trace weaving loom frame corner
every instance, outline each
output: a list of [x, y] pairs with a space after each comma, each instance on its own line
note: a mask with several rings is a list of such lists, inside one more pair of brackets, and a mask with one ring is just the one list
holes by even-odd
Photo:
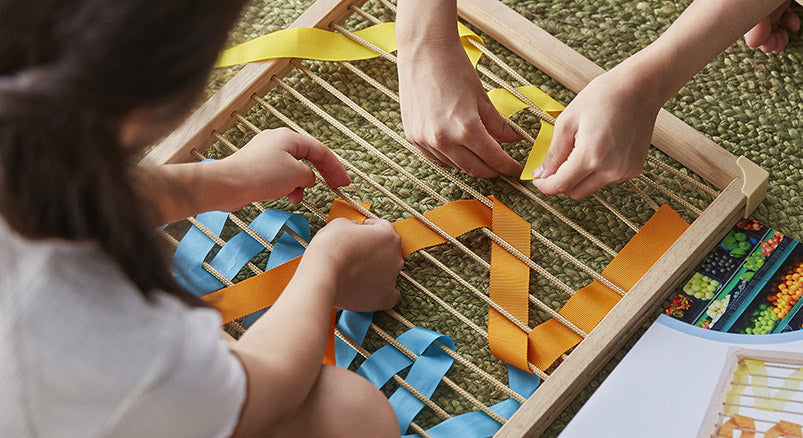
[[[539, 436], [567, 404], [628, 338], [629, 334], [645, 321], [648, 315], [690, 272], [744, 213], [748, 197], [742, 192], [743, 176], [736, 157], [667, 111], [661, 110], [656, 125], [652, 144], [723, 191], [675, 243], [585, 339], [502, 427], [496, 437]], [[571, 90], [577, 92], [604, 70], [497, 0], [458, 0], [459, 16], [487, 34], [527, 61]], [[185, 162], [192, 160], [191, 150], [205, 151], [214, 141], [213, 133], [222, 133], [234, 124], [233, 113], [245, 114], [251, 106], [251, 96], [265, 94], [274, 85], [272, 78], [285, 76], [293, 68], [290, 58], [264, 62], [248, 64], [140, 162], [145, 165]], [[327, 28], [331, 23], [341, 23], [351, 15], [350, 6], [361, 6], [366, 0], [318, 0], [291, 26]]]

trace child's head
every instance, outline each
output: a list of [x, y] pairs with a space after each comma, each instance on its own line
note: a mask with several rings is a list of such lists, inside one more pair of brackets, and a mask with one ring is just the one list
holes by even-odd
[[242, 6], [243, 1], [197, 0], [0, 0], [0, 213], [13, 229], [30, 238], [56, 237], [96, 241], [114, 258], [143, 292], [156, 288], [178, 290], [165, 266], [155, 262], [161, 260], [151, 227], [131, 184], [129, 172], [132, 157], [140, 148], [174, 126], [199, 93], [229, 28]]

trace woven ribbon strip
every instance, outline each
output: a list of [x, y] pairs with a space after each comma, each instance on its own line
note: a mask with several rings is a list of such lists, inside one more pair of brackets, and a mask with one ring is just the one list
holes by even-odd
[[[688, 224], [669, 206], [663, 205], [625, 246], [602, 272], [603, 276], [626, 291], [631, 289], [636, 283], [677, 239], [688, 228]], [[597, 280], [579, 290], [568, 300], [559, 313], [587, 333], [596, 326], [622, 297]], [[538, 368], [545, 369], [552, 365], [557, 358], [582, 340], [578, 335], [556, 320], [551, 319], [533, 328], [529, 337], [529, 360]]]
[[[491, 195], [494, 206], [491, 210], [477, 200], [454, 201], [424, 214], [424, 216], [450, 235], [455, 237], [483, 227], [491, 228], [494, 232], [527, 256], [530, 252], [530, 225]], [[503, 308], [525, 323], [528, 319], [529, 268], [504, 249], [493, 243], [491, 259], [490, 296]], [[527, 335], [513, 323], [493, 309], [489, 309], [489, 345], [494, 356], [527, 371]], [[442, 237], [416, 218], [409, 218], [395, 222], [394, 227], [401, 237], [403, 255], [406, 256], [416, 251], [447, 242]], [[330, 211], [330, 217], [339, 216], [355, 220], [363, 216], [345, 202], [336, 199]]]
[[[225, 286], [225, 285], [201, 266], [216, 243], [212, 239], [196, 227], [191, 227], [179, 243], [174, 255], [174, 270], [177, 280], [186, 288], [198, 296], [204, 296]], [[305, 239], [310, 239], [311, 235], [309, 225], [303, 216], [274, 209], [269, 209], [259, 214], [248, 226], [267, 241], [272, 242], [278, 238], [269, 256], [267, 267], [268, 271], [301, 255], [305, 249], [289, 235], [281, 232], [282, 228], [286, 226]], [[266, 248], [262, 244], [245, 231], [241, 231], [230, 239], [208, 264], [229, 280], [233, 280], [250, 259]], [[230, 213], [215, 211], [197, 215], [196, 220], [216, 235], [220, 235]]]
[[[222, 283], [202, 268], [203, 261], [215, 243], [205, 234], [193, 226], [182, 240], [176, 252], [177, 277], [221, 312], [222, 319], [227, 322], [263, 311], [275, 302], [294, 274], [301, 257], [292, 255], [304, 249], [283, 249], [277, 243], [268, 262], [269, 270], [221, 290]], [[560, 355], [581, 340], [575, 333], [557, 321], [549, 320], [535, 327], [529, 336], [504, 316], [489, 308], [489, 346], [495, 356], [508, 363], [509, 386], [524, 397], [529, 397], [541, 381], [529, 372], [528, 361], [544, 370]], [[394, 375], [409, 368], [405, 380], [426, 397], [430, 397], [453, 362], [452, 358], [432, 343], [437, 342], [454, 350], [454, 342], [446, 336], [420, 328], [413, 328], [396, 339], [419, 357], [414, 361], [389, 344], [371, 355], [357, 371], [380, 388]], [[530, 254], [530, 225], [495, 198], [489, 197], [494, 202], [491, 210], [477, 200], [454, 201], [424, 214], [428, 219], [453, 237], [486, 226], [526, 256]], [[688, 226], [672, 209], [664, 206], [642, 228], [602, 273], [628, 290]], [[529, 267], [495, 243], [491, 246], [490, 298], [522, 322], [528, 320]], [[619, 295], [596, 281], [572, 296], [559, 313], [586, 331], [590, 331], [619, 299]], [[484, 412], [474, 411], [446, 420], [426, 431], [432, 437], [481, 437], [493, 435], [501, 425]], [[251, 257], [262, 250], [241, 232], [229, 241], [213, 259], [214, 266], [229, 279], [233, 278]], [[403, 255], [446, 242], [443, 238], [417, 219], [409, 218], [395, 222], [394, 227], [401, 236]], [[269, 209], [250, 224], [264, 238], [273, 241], [286, 225], [309, 240], [309, 227], [301, 216]], [[401, 386], [389, 398], [404, 433], [425, 404]], [[374, 314], [342, 311], [337, 323], [341, 331], [355, 342], [362, 344]], [[349, 367], [357, 352], [333, 336], [335, 319], [333, 314], [323, 363]], [[360, 221], [366, 218], [345, 201], [336, 200], [330, 209], [329, 220], [339, 217]], [[227, 213], [213, 212], [197, 216], [198, 221], [218, 235], [226, 221]], [[521, 404], [512, 398], [489, 407], [503, 418], [510, 418]], [[299, 243], [284, 242], [291, 247]]]
[[[262, 36], [223, 51], [216, 62], [215, 67], [224, 67], [251, 62], [283, 58], [294, 58], [327, 61], [352, 61], [377, 58], [379, 54], [355, 42], [342, 34], [315, 28], [296, 27], [281, 30]], [[395, 38], [395, 22], [380, 23], [353, 33], [388, 53], [398, 50]], [[464, 25], [458, 23], [458, 33], [464, 48], [472, 64], [476, 65], [482, 54], [470, 41], [470, 39], [482, 44], [482, 39]]]
[[740, 438], [755, 438], [755, 422], [752, 418], [739, 415], [733, 415], [730, 419], [723, 424], [718, 431], [716, 436], [722, 438], [733, 438], [735, 430], [740, 430], [741, 432]]
[[[455, 437], [468, 438], [486, 438], [492, 436], [500, 429], [501, 425], [484, 412], [474, 411], [445, 420], [426, 431], [431, 438], [451, 438]], [[527, 398], [536, 390], [541, 380], [536, 376], [523, 371], [513, 366], [508, 366], [508, 379], [510, 388]], [[517, 411], [521, 404], [512, 397], [489, 407], [490, 409], [505, 419], [509, 419]], [[404, 438], [418, 437], [418, 435], [404, 435]]]
[[[394, 375], [409, 367], [405, 380], [427, 398], [431, 397], [441, 380], [453, 363], [453, 359], [441, 349], [436, 347], [430, 348], [434, 342], [438, 342], [451, 349], [455, 348], [453, 340], [447, 336], [419, 327], [414, 327], [401, 335], [396, 339], [404, 346], [417, 355], [418, 359], [414, 362], [392, 345], [386, 345], [369, 356], [357, 370], [358, 374], [362, 375], [378, 388], [382, 388]], [[391, 405], [394, 409], [402, 432], [406, 431], [414, 418], [423, 407], [424, 403], [400, 386], [389, 398]]]
[[774, 425], [764, 433], [764, 438], [773, 438], [786, 437], [803, 438], [803, 429], [800, 425], [782, 420], [778, 423]]
[[[283, 58], [294, 58], [324, 61], [352, 61], [375, 58], [380, 55], [342, 34], [315, 28], [289, 28], [265, 35], [221, 52], [215, 67], [223, 67], [245, 63]], [[532, 179], [532, 172], [542, 163], [550, 144], [554, 128], [552, 124], [542, 120], [541, 128], [522, 172], [521, 179], [526, 180]], [[395, 39], [395, 23], [389, 22], [376, 25], [354, 32], [360, 38], [389, 53], [398, 49]], [[556, 118], [565, 107], [534, 85], [515, 88], [546, 113]], [[503, 116], [508, 117], [529, 106], [505, 89], [495, 89], [488, 92], [489, 99]], [[483, 53], [473, 43], [483, 44], [482, 39], [472, 31], [460, 23], [456, 23], [463, 48], [472, 64], [476, 66]]]
[[[736, 430], [741, 432], [740, 438], [754, 438], [756, 434], [755, 432], [756, 428], [754, 419], [750, 417], [735, 414], [721, 426], [717, 432], [716, 438], [733, 438]], [[800, 425], [782, 420], [768, 429], [763, 435], [766, 438], [778, 438], [782, 437], [795, 438], [803, 438], [803, 429]]]
[[[309, 224], [303, 216], [276, 209], [268, 209], [257, 216], [248, 226], [269, 243], [275, 241], [267, 263], [267, 270], [262, 274], [274, 287], [266, 289], [243, 287], [244, 291], [239, 294], [228, 294], [222, 299], [225, 284], [204, 269], [203, 264], [215, 244], [212, 239], [195, 226], [191, 227], [179, 243], [174, 255], [174, 273], [180, 284], [218, 309], [225, 324], [243, 317], [243, 326], [247, 328], [263, 313], [265, 308], [272, 305], [292, 278], [304, 249], [290, 234], [281, 232], [283, 227], [287, 227], [308, 241], [311, 237]], [[245, 231], [241, 231], [229, 240], [208, 264], [229, 280], [233, 279], [251, 259], [264, 249], [264, 245]], [[230, 213], [215, 211], [196, 215], [196, 220], [216, 235], [220, 235]], [[336, 316], [333, 311], [323, 364], [335, 365], [333, 330]], [[256, 307], [251, 304], [256, 296], [266, 304]]]
[[[495, 356], [521, 369], [528, 370], [527, 361], [541, 369], [547, 369], [562, 354], [582, 340], [577, 334], [556, 320], [551, 319], [535, 327], [528, 337], [522, 330], [491, 309], [489, 313], [489, 345]], [[662, 206], [619, 253], [603, 272], [604, 276], [628, 291], [685, 230], [689, 225], [669, 206]], [[450, 235], [456, 237], [482, 227], [488, 227], [525, 254], [529, 254], [529, 224], [491, 196], [494, 203], [493, 211], [476, 200], [453, 201], [423, 215]], [[269, 306], [274, 302], [292, 276], [298, 261], [292, 260], [285, 264], [204, 297], [210, 303], [219, 309], [226, 322]], [[522, 321], [527, 322], [529, 270], [523, 263], [500, 248], [492, 248], [491, 273], [491, 298]], [[621, 297], [602, 283], [595, 281], [573, 295], [558, 313], [589, 333], [617, 302]], [[402, 240], [402, 254], [406, 256], [418, 250], [444, 243], [444, 239], [416, 218], [408, 218], [393, 223]], [[345, 202], [337, 200], [332, 205], [329, 218], [342, 217], [358, 220], [365, 218]]]
[[[454, 349], [453, 341], [449, 337], [421, 328], [412, 328], [396, 338], [398, 342], [420, 357], [414, 362], [391, 345], [386, 345], [369, 357], [356, 371], [380, 388], [394, 375], [409, 367], [405, 380], [426, 397], [430, 397], [441, 380], [452, 364], [452, 358], [433, 344], [437, 341], [448, 348]], [[502, 425], [482, 411], [473, 411], [446, 420], [427, 430], [427, 434], [435, 438], [449, 438], [457, 436], [468, 438], [483, 438], [494, 435]], [[423, 409], [423, 403], [404, 388], [400, 386], [389, 399], [399, 422], [401, 433], [406, 432], [413, 418]], [[349, 336], [353, 340], [361, 344], [368, 330], [373, 314], [343, 311], [338, 320], [338, 328]], [[512, 366], [508, 366], [508, 380], [510, 388], [525, 398], [530, 397], [540, 383], [540, 378]], [[348, 368], [356, 355], [355, 350], [336, 338], [340, 343], [336, 350], [338, 367]], [[514, 399], [510, 398], [490, 407], [490, 409], [504, 418], [508, 420], [521, 404]], [[406, 437], [416, 437], [419, 435], [406, 435]]]

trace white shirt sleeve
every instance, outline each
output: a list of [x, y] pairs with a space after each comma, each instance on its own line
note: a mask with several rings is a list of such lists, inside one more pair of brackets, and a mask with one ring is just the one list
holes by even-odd
[[235, 427], [246, 396], [246, 377], [242, 366], [220, 336], [220, 315], [213, 309], [188, 307], [172, 296], [157, 292], [154, 302], [148, 302], [96, 246], [50, 243], [41, 244], [4, 236], [0, 225], [0, 242], [5, 252], [0, 257], [0, 379], [4, 388], [0, 393], [0, 436], [119, 437], [166, 436], [177, 437], [221, 437], [230, 435]]
[[159, 358], [154, 358], [151, 369], [143, 377], [142, 384], [121, 403], [112, 418], [119, 418], [108, 431], [109, 436], [132, 436], [211, 437], [226, 437], [233, 432], [245, 399], [246, 384], [244, 371], [241, 364], [221, 337], [220, 330], [221, 321], [217, 312], [209, 309], [186, 310], [183, 305], [172, 300], [172, 304], [164, 305], [166, 311], [175, 311], [172, 320], [162, 321], [166, 330], [160, 344], [165, 348]]

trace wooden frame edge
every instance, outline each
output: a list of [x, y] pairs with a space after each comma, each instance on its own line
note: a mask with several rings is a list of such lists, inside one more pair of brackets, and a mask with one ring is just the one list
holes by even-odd
[[737, 356], [742, 348], [736, 347], [729, 350], [722, 368], [720, 375], [700, 426], [697, 437], [702, 438], [711, 437], [714, 433], [714, 428], [716, 425], [718, 417], [718, 410], [715, 411], [715, 407], [721, 405], [725, 398], [725, 387], [730, 381], [730, 376], [734, 373], [739, 360]]
[[[209, 133], [222, 131], [232, 126], [235, 120], [230, 116], [235, 112], [245, 113], [252, 107], [251, 96], [255, 94], [264, 94], [272, 77], [277, 76], [282, 77], [293, 69], [288, 58], [246, 64], [238, 73], [140, 161], [140, 165], [154, 165], [185, 162], [192, 149], [211, 145], [214, 139], [209, 137]], [[359, 6], [367, 0], [318, 0], [289, 27], [327, 27], [332, 23], [341, 23], [351, 15], [347, 8], [352, 5]]]

